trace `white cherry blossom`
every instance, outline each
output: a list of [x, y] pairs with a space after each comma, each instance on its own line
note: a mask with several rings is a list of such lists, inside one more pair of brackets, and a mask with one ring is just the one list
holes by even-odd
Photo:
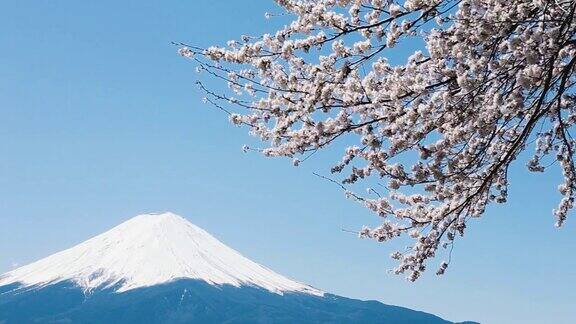
[[[206, 100], [230, 114], [231, 123], [245, 126], [265, 144], [261, 154], [271, 157], [289, 157], [294, 165], [302, 164], [315, 151], [348, 143], [341, 160], [330, 168], [349, 198], [363, 204], [383, 220], [380, 226], [361, 229], [359, 235], [382, 242], [406, 235], [412, 242], [408, 249], [391, 254], [399, 263], [394, 272], [415, 281], [425, 270], [427, 261], [445, 248], [448, 254], [457, 238], [464, 234], [472, 218], [481, 217], [489, 203], [505, 203], [508, 195], [508, 168], [514, 164], [525, 163], [530, 172], [544, 172], [551, 168], [560, 168], [564, 179], [558, 188], [562, 198], [553, 212], [558, 226], [562, 225], [573, 206], [576, 193], [576, 172], [574, 166], [575, 143], [570, 131], [576, 121], [574, 66], [576, 62], [576, 2], [559, 0], [414, 0], [400, 1], [374, 0], [275, 0], [292, 20], [282, 28], [259, 37], [246, 35], [224, 47], [200, 48], [182, 44], [180, 54], [194, 61], [204, 73], [227, 84], [231, 92], [217, 92], [199, 84], [206, 93]], [[415, 44], [422, 44], [421, 49], [403, 59], [401, 64], [392, 64], [388, 59], [397, 59]], [[361, 184], [374, 188], [365, 197], [354, 192]], [[448, 269], [449, 261], [440, 263], [436, 273], [442, 274]], [[519, 154], [527, 150], [532, 156], [528, 161], [519, 161]]]

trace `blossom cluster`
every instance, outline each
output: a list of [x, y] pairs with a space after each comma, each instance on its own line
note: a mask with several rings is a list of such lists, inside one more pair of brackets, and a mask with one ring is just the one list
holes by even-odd
[[[426, 269], [426, 261], [435, 256], [441, 247], [450, 249], [455, 239], [463, 235], [471, 218], [481, 217], [489, 203], [506, 203], [508, 195], [508, 169], [524, 150], [532, 152], [526, 168], [533, 172], [543, 172], [554, 166], [560, 167], [564, 179], [558, 188], [562, 198], [554, 213], [558, 227], [564, 222], [576, 196], [575, 143], [570, 131], [576, 120], [576, 97], [574, 92], [576, 53], [576, 2], [561, 0], [321, 0], [275, 0], [293, 20], [280, 30], [258, 37], [246, 36], [223, 47], [215, 46], [204, 49], [188, 46], [179, 49], [182, 55], [197, 62], [200, 70], [226, 82], [232, 91], [228, 93], [218, 93], [204, 87], [208, 101], [228, 112], [232, 123], [245, 126], [265, 143], [263, 155], [290, 157], [296, 167], [314, 152], [337, 143], [356, 143], [345, 148], [342, 159], [330, 168], [335, 177], [341, 175], [342, 186], [354, 186], [366, 182], [380, 182], [386, 191], [385, 195], [370, 196], [350, 195], [383, 219], [379, 227], [362, 229], [359, 235], [382, 242], [405, 235], [414, 242], [405, 250], [392, 253], [399, 263], [395, 271], [415, 281]], [[389, 61], [404, 46], [419, 42], [424, 45], [398, 65]], [[443, 274], [449, 264], [442, 261], [436, 273]]]

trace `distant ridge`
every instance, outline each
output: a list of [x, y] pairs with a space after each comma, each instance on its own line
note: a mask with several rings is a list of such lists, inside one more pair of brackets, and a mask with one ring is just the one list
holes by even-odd
[[452, 323], [433, 315], [400, 307], [387, 305], [374, 301], [359, 301], [330, 294], [287, 278], [248, 259], [180, 216], [170, 213], [139, 215], [85, 242], [0, 276], [0, 323], [189, 323], [402, 323], [419, 324]]

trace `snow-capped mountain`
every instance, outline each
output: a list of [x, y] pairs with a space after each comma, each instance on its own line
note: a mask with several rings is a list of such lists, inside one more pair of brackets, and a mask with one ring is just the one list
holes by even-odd
[[222, 243], [205, 231], [179, 216], [172, 213], [139, 215], [104, 233], [71, 248], [10, 272], [0, 278], [0, 286], [18, 282], [26, 286], [41, 286], [69, 280], [88, 291], [97, 288], [115, 287], [116, 292], [123, 292], [131, 289], [156, 285], [180, 279], [196, 279], [217, 285], [227, 284], [238, 287], [243, 285], [260, 287], [275, 293], [298, 292], [321, 295], [321, 291], [282, 276], [248, 259]]
[[373, 301], [360, 301], [333, 295], [287, 278], [248, 259], [180, 216], [170, 213], [139, 215], [102, 234], [73, 247], [0, 276], [0, 323], [232, 323], [451, 323], [433, 315]]

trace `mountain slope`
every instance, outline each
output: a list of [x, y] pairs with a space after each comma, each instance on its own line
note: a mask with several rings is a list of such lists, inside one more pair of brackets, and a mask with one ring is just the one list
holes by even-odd
[[76, 246], [0, 276], [0, 323], [352, 323], [450, 323], [434, 315], [372, 301], [360, 301], [328, 294], [309, 286], [289, 279], [251, 261], [220, 242], [209, 234], [177, 215], [165, 213], [140, 215], [104, 233]]
[[31, 289], [15, 294], [3, 295], [0, 299], [0, 322], [13, 323], [208, 323], [377, 323], [443, 324], [449, 322], [433, 315], [400, 307], [386, 305], [373, 301], [369, 302], [354, 300], [327, 294], [321, 296], [299, 293], [286, 293], [282, 295], [254, 287], [214, 286], [200, 280], [183, 279], [165, 284], [149, 287], [137, 288], [117, 294], [111, 289], [93, 291], [89, 296], [71, 282], [61, 282], [38, 290]]
[[235, 286], [257, 286], [276, 293], [291, 292], [301, 292], [322, 295], [321, 291], [286, 278], [244, 257], [239, 253], [223, 244], [208, 233], [179, 216], [171, 213], [139, 215], [102, 234], [71, 248], [10, 272], [0, 277], [0, 285], [15, 283], [21, 283], [27, 286], [47, 284], [70, 280], [87, 290], [113, 286], [120, 292], [141, 287], [151, 286], [183, 278], [203, 280], [215, 285], [228, 284]]

